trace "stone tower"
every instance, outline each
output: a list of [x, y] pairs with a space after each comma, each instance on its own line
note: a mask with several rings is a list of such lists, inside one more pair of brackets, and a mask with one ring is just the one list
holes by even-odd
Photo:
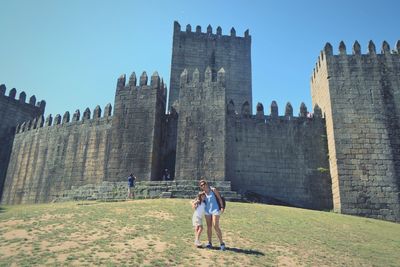
[[136, 74], [132, 73], [127, 84], [124, 74], [118, 79], [112, 124], [111, 150], [109, 156], [107, 180], [112, 181], [119, 181], [122, 177], [126, 177], [132, 172], [137, 176], [139, 180], [155, 180], [161, 178], [161, 133], [162, 121], [165, 114], [166, 90], [157, 72], [152, 75], [149, 85], [147, 73], [143, 72], [136, 86]]
[[212, 72], [209, 66], [203, 75], [204, 79], [200, 79], [200, 73], [197, 68], [190, 75], [185, 68], [180, 77], [180, 87], [179, 104], [177, 108], [178, 115], [177, 136], [176, 165], [175, 173], [176, 179], [199, 179], [203, 176], [210, 180], [225, 180], [226, 158], [226, 107], [225, 84], [225, 72], [223, 68], [218, 71], [216, 79], [212, 79]]
[[334, 210], [341, 213], [378, 218], [395, 221], [400, 221], [400, 80], [400, 42], [397, 43], [397, 51], [391, 51], [388, 42], [383, 43], [381, 53], [377, 54], [373, 41], [368, 44], [368, 54], [362, 54], [359, 42], [354, 42], [352, 55], [347, 55], [345, 43], [340, 42], [338, 55], [333, 55], [332, 46], [328, 43], [319, 57], [311, 79], [312, 102], [321, 107], [326, 121], [330, 169], [332, 184]]
[[218, 27], [215, 35], [212, 31], [212, 27], [208, 25], [206, 33], [201, 32], [201, 27], [197, 26], [195, 32], [192, 32], [191, 26], [187, 25], [185, 31], [181, 31], [181, 27], [179, 23], [175, 21], [174, 24], [170, 87], [170, 92], [168, 105], [169, 109], [179, 98], [179, 94], [180, 74], [186, 69], [191, 74], [196, 68], [202, 72], [209, 66], [214, 80], [219, 69], [224, 68], [226, 75], [226, 95], [227, 99], [232, 99], [239, 107], [247, 101], [252, 109], [251, 60], [251, 37], [248, 30], [245, 32], [244, 37], [238, 37], [234, 28], [231, 29], [230, 36], [222, 35], [222, 29]]
[[0, 198], [1, 198], [3, 187], [8, 166], [15, 132], [17, 125], [34, 118], [38, 117], [44, 113], [46, 103], [43, 100], [36, 103], [36, 98], [34, 95], [29, 98], [29, 102], [26, 104], [26, 94], [23, 90], [19, 95], [18, 100], [16, 97], [17, 92], [15, 88], [10, 90], [8, 96], [6, 96], [6, 86], [3, 84], [0, 85], [0, 159]]

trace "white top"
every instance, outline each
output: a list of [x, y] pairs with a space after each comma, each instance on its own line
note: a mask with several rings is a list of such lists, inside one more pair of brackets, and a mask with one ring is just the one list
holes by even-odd
[[194, 212], [195, 216], [202, 218], [204, 216], [205, 210], [205, 206], [206, 206], [204, 202], [201, 202], [201, 204], [197, 206], [197, 207]]

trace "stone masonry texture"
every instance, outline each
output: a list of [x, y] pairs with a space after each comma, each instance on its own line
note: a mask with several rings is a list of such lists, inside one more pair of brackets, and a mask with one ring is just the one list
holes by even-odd
[[[211, 25], [203, 33], [199, 25], [193, 32], [189, 24], [184, 31], [176, 21], [174, 27], [169, 99], [167, 104], [165, 84], [156, 71], [150, 76], [144, 71], [138, 78], [134, 72], [128, 78], [124, 75], [118, 77], [113, 108], [110, 103], [102, 110], [97, 106], [92, 112], [88, 109], [44, 118], [45, 101], [37, 102], [33, 95], [26, 104], [26, 94], [22, 91], [17, 101], [15, 89], [10, 90], [7, 97], [5, 85], [0, 86], [0, 187], [3, 183], [1, 204], [37, 203], [77, 199], [121, 200], [125, 198], [127, 177], [130, 173], [136, 174], [138, 185], [136, 192], [139, 197], [193, 197], [198, 189], [197, 182], [203, 177], [221, 189], [229, 200], [245, 198], [319, 210], [334, 210], [338, 212], [400, 222], [400, 42], [393, 51], [385, 41], [381, 53], [376, 53], [375, 45], [370, 41], [368, 54], [361, 54], [359, 43], [354, 43], [352, 56], [347, 54], [345, 44], [340, 43], [338, 55], [334, 55], [330, 44], [326, 45], [319, 57], [311, 79], [312, 108], [308, 111], [303, 103], [297, 115], [290, 103], [285, 106], [284, 115], [279, 115], [278, 106], [274, 100], [266, 113], [262, 103], [257, 103], [256, 114], [252, 114], [251, 63], [251, 38], [248, 31], [240, 38], [232, 27], [229, 36], [223, 35], [219, 26], [214, 34]], [[169, 169], [173, 181], [161, 181], [164, 168]]]
[[17, 92], [15, 88], [10, 90], [8, 96], [6, 94], [6, 87], [3, 83], [0, 87], [0, 159], [0, 196], [2, 195], [5, 178], [11, 152], [14, 135], [17, 125], [29, 120], [33, 119], [43, 114], [45, 107], [45, 102], [43, 101], [36, 103], [36, 96], [31, 96], [28, 103], [26, 103], [26, 93], [22, 91], [17, 100], [16, 97]]
[[170, 92], [168, 104], [170, 108], [179, 98], [180, 82], [180, 76], [185, 68], [190, 74], [197, 68], [200, 72], [201, 77], [203, 78], [203, 71], [210, 66], [214, 79], [219, 68], [224, 68], [226, 75], [226, 94], [228, 99], [233, 99], [233, 102], [242, 104], [247, 101], [251, 108], [252, 102], [251, 73], [251, 37], [246, 30], [245, 37], [238, 37], [233, 27], [229, 36], [223, 35], [221, 28], [217, 28], [216, 33], [212, 33], [212, 27], [208, 25], [207, 32], [201, 32], [200, 26], [197, 26], [195, 31], [191, 31], [191, 26], [187, 25], [185, 30], [181, 32], [181, 26], [176, 21], [174, 26], [170, 89]]
[[321, 54], [314, 71], [311, 83], [313, 103], [319, 105], [326, 118], [329, 155], [332, 180], [333, 197], [334, 209], [339, 212], [395, 221], [400, 221], [400, 195], [399, 191], [400, 179], [400, 59], [398, 52], [393, 53], [385, 41], [382, 46], [382, 52], [377, 55], [374, 43], [370, 42], [368, 48], [368, 54], [361, 54], [358, 42], [354, 43], [352, 55], [347, 55], [345, 45], [342, 41], [339, 47], [339, 55], [333, 55], [332, 46], [328, 43]]

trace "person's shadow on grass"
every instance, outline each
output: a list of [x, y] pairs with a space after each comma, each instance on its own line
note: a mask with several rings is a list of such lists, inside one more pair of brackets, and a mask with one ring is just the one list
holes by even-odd
[[[243, 249], [231, 247], [225, 247], [225, 251], [231, 251], [236, 253], [240, 253], [250, 255], [263, 256], [266, 255], [262, 252], [254, 250], [248, 249]], [[213, 246], [211, 249], [214, 250], [220, 250], [220, 247]], [[205, 249], [208, 249], [206, 248], [202, 247]]]

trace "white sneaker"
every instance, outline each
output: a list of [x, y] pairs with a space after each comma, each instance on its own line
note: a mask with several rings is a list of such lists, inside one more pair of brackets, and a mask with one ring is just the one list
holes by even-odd
[[194, 243], [196, 247], [202, 247], [202, 243], [198, 240], [197, 241], [196, 239]]

